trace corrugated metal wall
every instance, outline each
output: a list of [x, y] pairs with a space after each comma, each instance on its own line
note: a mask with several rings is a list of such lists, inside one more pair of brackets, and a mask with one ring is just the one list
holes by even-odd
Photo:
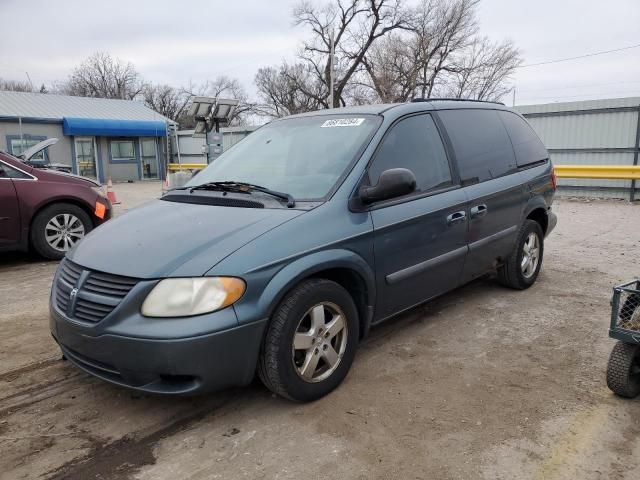
[[[181, 130], [177, 132], [179, 142], [181, 163], [206, 163], [206, 156], [202, 153], [202, 149], [206, 142], [204, 138], [197, 137], [193, 137], [193, 130]], [[223, 144], [223, 151], [226, 151], [241, 140], [247, 136], [258, 127], [250, 126], [243, 127], [233, 127], [221, 128]], [[178, 156], [175, 152], [173, 162], [178, 163]], [[175, 140], [172, 137], [172, 140], [175, 144]]]
[[[640, 133], [640, 97], [520, 106], [514, 108], [524, 115], [548, 148], [553, 162], [557, 164], [608, 165], [631, 165], [638, 161], [638, 145]], [[620, 198], [630, 199], [633, 182], [624, 180], [577, 179], [561, 179], [559, 193], [569, 195]], [[639, 188], [636, 198], [640, 195]]]

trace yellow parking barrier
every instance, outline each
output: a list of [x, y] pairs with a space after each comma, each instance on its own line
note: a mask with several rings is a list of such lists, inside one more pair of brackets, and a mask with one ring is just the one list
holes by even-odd
[[640, 166], [626, 165], [554, 165], [555, 171], [558, 178], [573, 178], [623, 180], [640, 180]]
[[196, 170], [203, 169], [209, 165], [201, 163], [187, 163], [181, 164], [173, 163], [169, 163], [167, 168], [171, 171], [192, 170]]

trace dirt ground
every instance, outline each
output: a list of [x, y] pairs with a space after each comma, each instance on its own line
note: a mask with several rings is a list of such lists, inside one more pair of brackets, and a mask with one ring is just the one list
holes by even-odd
[[[62, 360], [48, 330], [48, 295], [55, 264], [22, 254], [0, 254], [0, 479], [64, 478], [69, 479], [379, 479], [640, 479], [640, 399], [632, 401], [615, 398], [607, 389], [604, 377], [607, 359], [614, 342], [607, 337], [611, 286], [640, 275], [640, 205], [617, 202], [561, 200], [554, 204], [560, 223], [546, 243], [544, 265], [538, 281], [530, 290], [519, 292], [503, 289], [490, 279], [476, 282], [377, 327], [361, 346], [350, 374], [339, 390], [313, 404], [297, 405], [273, 396], [256, 381], [250, 387], [197, 398], [167, 398], [137, 394], [93, 379]], [[123, 203], [120, 212], [160, 193], [160, 184], [115, 185]]]

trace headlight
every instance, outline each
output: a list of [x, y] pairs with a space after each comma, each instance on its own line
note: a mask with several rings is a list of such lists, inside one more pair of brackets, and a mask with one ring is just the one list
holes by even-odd
[[159, 282], [147, 296], [142, 306], [142, 314], [149, 317], [177, 317], [197, 315], [212, 312], [226, 307], [237, 301], [245, 291], [245, 282], [241, 279], [230, 277], [199, 277], [197, 278], [185, 278], [165, 279]]

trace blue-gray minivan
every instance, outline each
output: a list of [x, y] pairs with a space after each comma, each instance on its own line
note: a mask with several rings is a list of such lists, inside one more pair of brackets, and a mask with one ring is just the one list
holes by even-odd
[[557, 223], [551, 207], [557, 183], [547, 150], [523, 117], [500, 104], [474, 101], [431, 100], [401, 104], [364, 106], [318, 111], [276, 120], [260, 128], [218, 158], [189, 183], [96, 229], [70, 251], [55, 273], [50, 302], [50, 329], [65, 358], [84, 371], [113, 383], [146, 392], [188, 395], [248, 384], [257, 374], [271, 391], [295, 401], [311, 401], [329, 393], [341, 383], [351, 368], [359, 342], [375, 324], [493, 271], [502, 285], [523, 290], [534, 284], [542, 264], [544, 239]]

